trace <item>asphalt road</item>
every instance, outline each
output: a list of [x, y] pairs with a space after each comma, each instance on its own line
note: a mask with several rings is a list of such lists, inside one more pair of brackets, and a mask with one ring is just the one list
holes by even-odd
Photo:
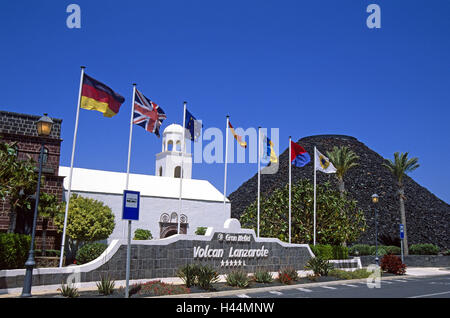
[[267, 292], [259, 292], [222, 297], [220, 298], [450, 298], [450, 275], [437, 276], [421, 278], [417, 277], [402, 277], [392, 280], [381, 280], [378, 288], [369, 288], [366, 282], [334, 284], [328, 286], [326, 285], [303, 288], [300, 284], [290, 289], [274, 290]]

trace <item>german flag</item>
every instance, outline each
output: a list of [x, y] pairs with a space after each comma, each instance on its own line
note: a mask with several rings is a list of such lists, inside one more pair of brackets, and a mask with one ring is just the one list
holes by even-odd
[[238, 143], [241, 147], [245, 148], [247, 147], [247, 143], [242, 139], [242, 136], [239, 136], [235, 131], [233, 127], [230, 122], [228, 122], [230, 130], [232, 133], [234, 137]]
[[93, 110], [97, 111], [102, 112], [104, 117], [112, 117], [116, 115], [119, 111], [121, 105], [125, 100], [125, 98], [115, 92], [109, 87], [102, 83], [85, 74], [84, 73], [83, 80], [81, 99], [81, 103], [80, 107], [84, 109]]

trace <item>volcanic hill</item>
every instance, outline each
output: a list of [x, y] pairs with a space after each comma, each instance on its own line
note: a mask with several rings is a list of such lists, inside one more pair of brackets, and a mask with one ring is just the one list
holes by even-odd
[[[381, 197], [377, 206], [378, 217], [379, 241], [385, 244], [389, 244], [384, 238], [395, 241], [398, 237], [398, 226], [400, 222], [399, 203], [396, 184], [393, 176], [381, 163], [386, 162], [384, 158], [353, 137], [342, 135], [318, 135], [302, 138], [298, 142], [311, 155], [311, 162], [302, 168], [292, 167], [292, 183], [300, 179], [308, 179], [313, 183], [313, 162], [314, 146], [326, 156], [326, 151], [331, 151], [334, 146], [347, 146], [359, 156], [358, 166], [350, 169], [344, 177], [345, 187], [350, 197], [358, 201], [358, 207], [363, 209], [366, 218], [367, 228], [359, 238], [358, 243], [374, 244], [375, 237], [374, 211], [371, 202], [371, 195], [376, 193]], [[421, 186], [408, 176], [405, 176], [404, 181], [406, 199], [405, 204], [408, 239], [408, 244], [427, 243], [435, 244], [443, 248], [450, 248], [450, 205], [438, 198], [425, 188]], [[229, 195], [231, 202], [231, 213], [232, 217], [239, 219], [246, 207], [257, 199], [257, 174], [243, 183], [238, 189]], [[276, 174], [268, 175], [261, 174], [261, 194], [270, 194], [277, 188], [285, 186], [288, 182], [288, 148], [279, 157], [279, 169]], [[327, 174], [317, 171], [317, 184], [323, 183], [328, 180], [337, 187], [337, 182], [334, 174]]]

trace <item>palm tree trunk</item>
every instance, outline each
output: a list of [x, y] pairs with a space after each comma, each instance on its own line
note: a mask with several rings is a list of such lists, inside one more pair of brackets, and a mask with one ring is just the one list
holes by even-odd
[[[338, 178], [338, 188], [340, 192], [340, 197], [343, 198], [344, 198], [345, 186], [343, 179], [344, 178]], [[346, 241], [346, 240], [341, 243], [342, 246], [347, 246]], [[342, 210], [341, 213], [343, 213]]]
[[406, 218], [404, 200], [404, 188], [400, 185], [398, 192], [399, 196], [400, 210], [401, 221], [404, 227], [404, 238], [403, 242], [404, 254], [406, 257], [409, 253], [407, 235], [407, 231]]
[[344, 197], [345, 187], [343, 179], [339, 178], [338, 181], [338, 186], [340, 193], [342, 199], [343, 195]]

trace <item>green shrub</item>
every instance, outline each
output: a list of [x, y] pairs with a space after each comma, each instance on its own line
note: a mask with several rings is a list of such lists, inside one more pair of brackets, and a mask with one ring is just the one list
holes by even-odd
[[386, 252], [386, 254], [390, 254], [399, 255], [401, 254], [401, 250], [400, 247], [396, 246], [383, 246]]
[[367, 278], [373, 273], [371, 272], [369, 272], [365, 269], [358, 269], [352, 272], [351, 273], [351, 274], [354, 279]]
[[76, 264], [79, 264], [78, 265], [87, 263], [97, 258], [106, 250], [107, 246], [107, 244], [101, 243], [90, 243], [83, 246], [77, 251], [76, 258]]
[[256, 270], [254, 274], [253, 275], [253, 280], [258, 283], [266, 283], [264, 284], [272, 283], [273, 281], [273, 277], [271, 273], [269, 271], [265, 270]]
[[344, 279], [346, 280], [348, 279], [352, 279], [351, 273], [350, 272], [337, 269], [333, 269], [327, 274], [330, 276], [335, 277], [340, 279]]
[[149, 230], [141, 229], [136, 229], [134, 233], [134, 240], [149, 240], [153, 239], [151, 232]]
[[180, 267], [177, 273], [177, 276], [182, 279], [185, 284], [187, 288], [197, 285], [198, 281], [199, 269], [199, 265], [193, 264], [187, 264], [187, 265]]
[[387, 254], [388, 254], [384, 246], [380, 245], [379, 244], [378, 249], [377, 251], [375, 246], [371, 246], [371, 255], [378, 255], [378, 257], [382, 257]]
[[244, 288], [249, 286], [250, 279], [248, 275], [245, 271], [241, 270], [235, 270], [226, 275], [226, 284], [230, 286], [235, 287]]
[[435, 246], [437, 245], [429, 244], [414, 244], [410, 246], [409, 250], [410, 254], [415, 255], [438, 255], [439, 251], [439, 247]]
[[333, 254], [333, 259], [336, 260], [348, 259], [349, 251], [348, 252], [348, 247], [339, 245], [334, 245], [336, 246], [332, 246]]
[[442, 253], [444, 256], [450, 256], [450, 249], [448, 249]]
[[98, 290], [99, 293], [105, 295], [109, 295], [113, 293], [114, 292], [115, 282], [115, 281], [110, 278], [109, 275], [105, 275], [107, 276], [102, 276], [100, 277], [100, 281], [96, 283]]
[[331, 245], [325, 244], [318, 244], [316, 245], [310, 245], [310, 247], [312, 251], [316, 257], [320, 257], [327, 260], [333, 259], [333, 248]]
[[205, 235], [207, 230], [207, 227], [197, 227], [196, 231], [195, 232], [196, 235]]
[[322, 259], [329, 260], [335, 259], [336, 260], [343, 259], [347, 259], [349, 251], [347, 247], [346, 246], [336, 245], [322, 244], [321, 244], [314, 245], [310, 245], [310, 247], [315, 256], [321, 257]]
[[334, 267], [334, 265], [326, 260], [320, 257], [314, 257], [309, 260], [305, 266], [306, 271], [307, 270], [312, 270], [314, 273], [314, 275], [327, 276], [330, 270], [331, 271]]
[[338, 277], [336, 278], [348, 280], [349, 279], [360, 279], [369, 277], [372, 274], [364, 269], [358, 269], [354, 271], [347, 271], [336, 269], [334, 269], [329, 272], [329, 276]]
[[[60, 255], [60, 250], [56, 250], [48, 249], [49, 250], [45, 250], [45, 256], [48, 257], [59, 257]], [[42, 254], [42, 250], [35, 250], [35, 256], [43, 256]]]
[[198, 274], [197, 285], [201, 288], [205, 290], [211, 290], [213, 289], [212, 284], [217, 282], [219, 279], [219, 275], [215, 270], [215, 269], [209, 266], [199, 266], [198, 270]]
[[28, 253], [30, 248], [31, 241], [31, 237], [27, 235], [11, 233], [0, 233], [0, 269], [15, 269], [24, 268], [24, 265], [28, 257]]
[[355, 244], [349, 248], [349, 255], [355, 256], [359, 256], [372, 255], [371, 252], [371, 246], [366, 244]]

